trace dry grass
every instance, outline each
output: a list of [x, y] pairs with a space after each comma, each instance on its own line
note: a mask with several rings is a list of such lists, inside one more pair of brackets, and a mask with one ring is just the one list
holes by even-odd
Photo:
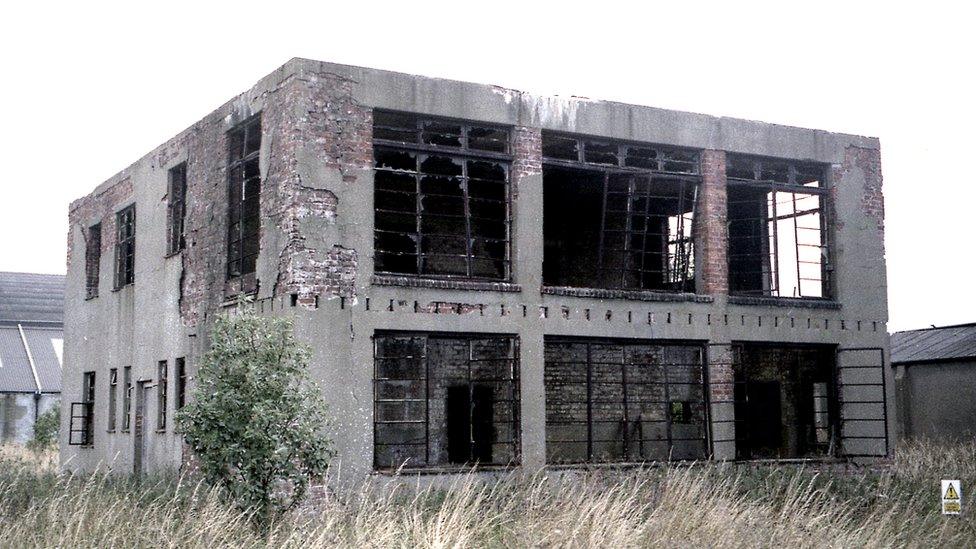
[[[365, 487], [349, 495], [323, 497], [278, 525], [264, 539], [249, 529], [247, 516], [222, 503], [217, 495], [186, 479], [148, 478], [139, 483], [130, 478], [58, 475], [52, 458], [9, 448], [0, 449], [0, 547], [368, 547], [473, 547], [477, 546], [590, 547], [896, 547], [973, 546], [976, 542], [975, 510], [965, 490], [976, 488], [976, 441], [947, 448], [915, 443], [902, 448], [890, 470], [847, 473], [783, 467], [749, 467], [715, 464], [620, 471], [549, 473], [525, 479], [513, 473], [491, 483], [474, 475], [460, 476], [449, 488], [418, 488], [406, 479], [395, 488]], [[941, 478], [961, 478], [964, 491], [964, 516], [946, 518], [939, 513], [938, 486]]]

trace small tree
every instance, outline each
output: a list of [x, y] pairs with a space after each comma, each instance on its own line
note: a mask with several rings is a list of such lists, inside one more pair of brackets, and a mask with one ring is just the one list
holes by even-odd
[[35, 421], [33, 437], [26, 445], [35, 452], [39, 452], [55, 448], [58, 442], [58, 436], [60, 420], [60, 406], [56, 405], [38, 416]]
[[306, 372], [311, 351], [294, 340], [291, 320], [259, 317], [248, 307], [242, 305], [237, 313], [220, 316], [214, 323], [211, 348], [201, 361], [197, 385], [188, 404], [177, 414], [177, 424], [199, 460], [201, 470], [208, 482], [224, 488], [238, 506], [253, 512], [256, 522], [264, 527], [304, 499], [310, 482], [324, 474], [333, 451], [323, 429], [327, 423], [327, 409], [319, 389]]

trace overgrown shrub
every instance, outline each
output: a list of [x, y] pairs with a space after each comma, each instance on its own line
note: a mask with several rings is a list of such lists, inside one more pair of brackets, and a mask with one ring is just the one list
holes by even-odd
[[291, 320], [261, 317], [242, 304], [238, 312], [222, 316], [215, 321], [210, 350], [202, 359], [196, 387], [189, 402], [177, 415], [178, 426], [198, 458], [201, 470], [208, 482], [223, 489], [240, 509], [248, 511], [258, 524], [265, 527], [304, 499], [310, 482], [325, 474], [332, 453], [324, 429], [327, 424], [327, 409], [320, 391], [307, 373], [310, 351], [294, 339]]
[[56, 448], [58, 443], [58, 436], [60, 421], [60, 406], [56, 405], [38, 416], [34, 425], [34, 431], [32, 439], [27, 444], [30, 449], [39, 452]]

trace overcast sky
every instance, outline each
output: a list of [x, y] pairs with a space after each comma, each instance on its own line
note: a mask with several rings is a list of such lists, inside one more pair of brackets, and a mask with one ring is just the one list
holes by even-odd
[[0, 12], [3, 122], [0, 144], [5, 176], [0, 188], [0, 270], [64, 273], [68, 204], [295, 56], [503, 86], [545, 94], [574, 95], [881, 137], [887, 214], [890, 326], [891, 330], [976, 321], [976, 293], [968, 286], [974, 277], [976, 181], [974, 158], [976, 44], [973, 14], [929, 1], [912, 10], [889, 3], [859, 7], [857, 2], [809, 2], [807, 8], [788, 8], [786, 2], [661, 3], [553, 2], [537, 7], [531, 2], [333, 2], [159, 2], [150, 9], [137, 2], [6, 3]]

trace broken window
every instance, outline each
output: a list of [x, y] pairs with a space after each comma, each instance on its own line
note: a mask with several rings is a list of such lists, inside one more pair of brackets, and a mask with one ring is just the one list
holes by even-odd
[[131, 366], [127, 366], [123, 368], [123, 414], [122, 431], [127, 433], [130, 429], [131, 423], [131, 414], [132, 392], [133, 389], [131, 373]]
[[693, 228], [699, 184], [698, 153], [569, 136], [543, 132], [544, 175], [544, 248], [543, 281], [544, 285], [636, 290], [694, 291], [694, 247]]
[[260, 202], [261, 180], [259, 159], [261, 140], [261, 115], [257, 115], [239, 124], [228, 133], [229, 148], [228, 165], [228, 201], [229, 209], [227, 275], [229, 279], [255, 272], [260, 240]]
[[728, 252], [730, 293], [742, 295], [807, 298], [829, 298], [828, 271], [829, 262], [826, 215], [828, 190], [825, 185], [824, 168], [820, 165], [729, 155], [727, 165], [728, 191], [728, 221], [729, 241]]
[[109, 376], [108, 414], [108, 431], [113, 432], [116, 430], [117, 414], [117, 403], [118, 373], [117, 368], [111, 368]]
[[133, 204], [116, 213], [116, 233], [115, 256], [115, 271], [114, 284], [115, 290], [134, 283], [134, 260], [136, 241], [136, 217], [135, 205]]
[[187, 375], [185, 360], [183, 356], [175, 359], [176, 379], [177, 383], [176, 392], [176, 410], [179, 410], [183, 408], [185, 404]]
[[395, 469], [401, 467], [428, 467], [452, 465], [510, 465], [518, 462], [518, 366], [516, 337], [499, 335], [398, 333], [376, 335], [374, 339], [374, 462], [377, 469]]
[[70, 408], [69, 445], [76, 445], [89, 446], [93, 444], [95, 391], [95, 372], [84, 372], [83, 377], [81, 401], [72, 403]]
[[168, 182], [167, 224], [168, 232], [167, 254], [171, 255], [179, 252], [184, 249], [185, 244], [184, 235], [184, 221], [186, 208], [185, 204], [186, 188], [186, 172], [187, 166], [185, 162], [169, 170]]
[[735, 424], [737, 457], [742, 459], [791, 458], [832, 455], [836, 449], [838, 412], [833, 373], [835, 361], [833, 347], [761, 344], [735, 345], [733, 355]]
[[375, 271], [389, 274], [499, 280], [510, 279], [510, 207], [509, 170], [511, 161], [508, 128], [488, 125], [461, 123], [406, 114], [375, 111], [374, 116], [374, 141]]
[[166, 429], [167, 415], [168, 371], [168, 361], [164, 360], [158, 362], [157, 389], [157, 430], [162, 431]]
[[703, 379], [703, 350], [699, 344], [660, 344], [644, 341], [623, 341], [608, 339], [545, 338], [544, 375], [546, 407], [547, 462], [552, 463], [612, 462], [701, 459], [707, 456], [707, 434]]
[[86, 236], [85, 268], [86, 276], [86, 299], [97, 297], [98, 295], [101, 247], [101, 223], [89, 227]]

